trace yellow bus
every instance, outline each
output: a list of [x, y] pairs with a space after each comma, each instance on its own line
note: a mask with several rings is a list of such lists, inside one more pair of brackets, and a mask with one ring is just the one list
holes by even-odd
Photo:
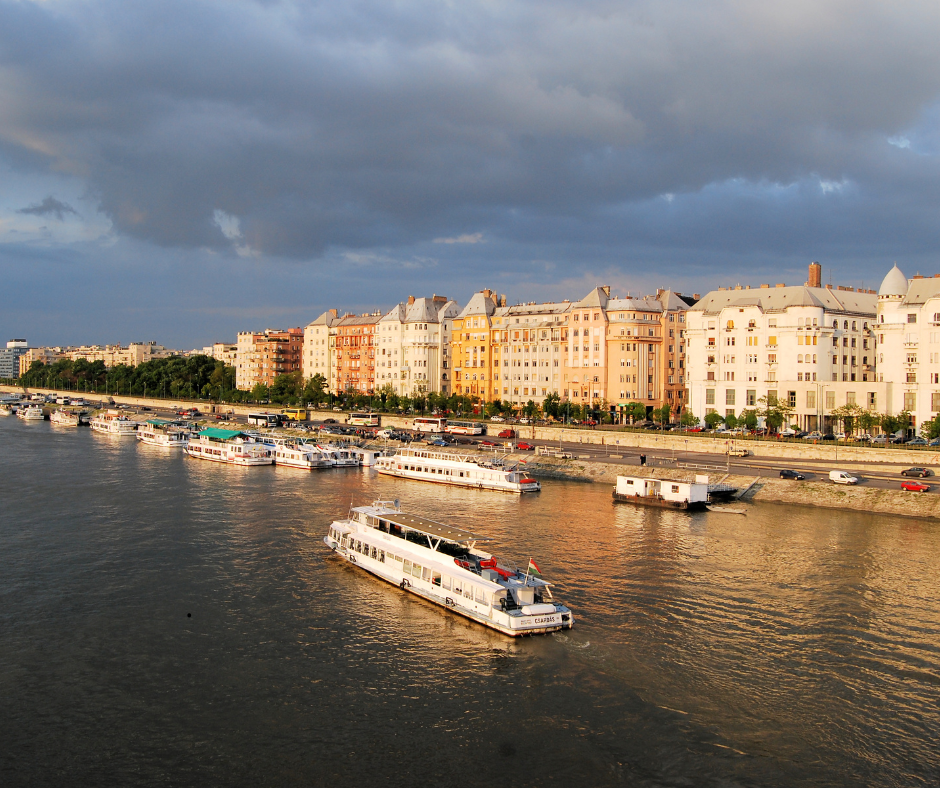
[[306, 408], [288, 408], [281, 411], [283, 419], [291, 421], [305, 421], [308, 417], [308, 412]]

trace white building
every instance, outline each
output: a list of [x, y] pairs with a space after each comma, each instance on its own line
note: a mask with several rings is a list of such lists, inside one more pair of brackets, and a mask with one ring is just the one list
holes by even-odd
[[930, 420], [940, 412], [940, 274], [930, 278], [916, 276], [908, 280], [896, 265], [885, 276], [878, 293], [877, 318], [878, 358], [878, 380], [884, 382], [887, 394], [884, 411], [894, 416], [905, 410], [911, 414], [911, 429], [918, 431], [923, 423]]
[[452, 364], [449, 356], [453, 319], [461, 312], [457, 303], [442, 296], [435, 295], [430, 298], [409, 296], [407, 303], [400, 303], [379, 320], [375, 386], [377, 391], [390, 384], [397, 395], [436, 392], [446, 394], [452, 394]]
[[340, 321], [336, 309], [331, 309], [322, 314], [304, 328], [302, 359], [302, 371], [303, 377], [306, 381], [319, 373], [328, 383], [331, 378], [331, 366], [332, 360], [329, 328]]
[[[888, 406], [885, 386], [876, 375], [877, 337], [874, 331], [878, 300], [873, 291], [813, 286], [808, 283], [802, 286], [764, 285], [758, 288], [719, 289], [708, 294], [687, 311], [687, 371], [690, 411], [700, 419], [710, 412], [739, 416], [742, 410], [755, 408], [762, 397], [777, 399], [794, 408], [790, 422], [809, 430], [832, 426], [828, 413], [849, 403], [881, 413]], [[818, 286], [822, 271], [815, 262], [810, 268], [810, 280]]]

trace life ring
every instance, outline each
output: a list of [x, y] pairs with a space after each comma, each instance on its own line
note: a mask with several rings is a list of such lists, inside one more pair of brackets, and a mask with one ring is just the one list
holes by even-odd
[[357, 563], [355, 556], [351, 554], [350, 553], [347, 557], [349, 561], [353, 563]]

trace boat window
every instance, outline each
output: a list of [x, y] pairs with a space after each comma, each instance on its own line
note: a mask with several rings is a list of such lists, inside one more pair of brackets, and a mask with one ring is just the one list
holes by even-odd
[[426, 581], [430, 579], [431, 575], [431, 570], [427, 567], [423, 567], [422, 574], [422, 579], [426, 580]]
[[482, 604], [485, 604], [485, 593], [482, 588], [476, 587], [475, 590], [475, 601]]
[[442, 577], [440, 573], [436, 571], [432, 573], [431, 580], [432, 585], [441, 586], [442, 582]]
[[473, 586], [469, 586], [464, 589], [464, 590], [463, 594], [465, 598], [472, 599], [473, 597]]
[[411, 561], [407, 559], [403, 559], [403, 565], [402, 569], [405, 574], [410, 574], [412, 566]]
[[361, 541], [357, 541], [356, 544], [356, 548], [355, 548], [357, 552], [361, 552], [362, 545]]
[[451, 577], [444, 575], [441, 579], [441, 588], [448, 590], [451, 588]]
[[385, 561], [385, 553], [383, 550], [379, 550], [378, 557], [379, 562], [384, 563]]
[[374, 545], [371, 549], [371, 556], [373, 559], [377, 559], [378, 555], [378, 553], [377, 549]]
[[455, 594], [461, 594], [461, 586], [459, 578], [455, 578], [453, 582], [453, 590]]
[[420, 578], [422, 573], [422, 567], [417, 564], [412, 564], [412, 575], [417, 578]]

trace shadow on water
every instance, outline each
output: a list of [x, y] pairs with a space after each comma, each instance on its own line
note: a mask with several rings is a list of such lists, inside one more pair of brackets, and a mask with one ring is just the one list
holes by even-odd
[[[756, 505], [746, 517], [613, 506], [607, 486], [547, 481], [541, 495], [521, 497], [386, 479], [366, 469], [308, 473], [280, 468], [228, 468], [89, 432], [0, 419], [4, 492], [0, 502], [0, 705], [0, 784], [7, 785], [320, 785], [429, 783], [435, 785], [929, 785], [938, 781], [940, 605], [936, 567], [940, 530], [934, 523]], [[523, 564], [533, 556], [578, 618], [574, 631], [515, 642], [416, 599], [337, 560], [320, 541], [330, 521], [357, 504], [399, 497], [406, 509], [493, 536], [496, 551]]]

